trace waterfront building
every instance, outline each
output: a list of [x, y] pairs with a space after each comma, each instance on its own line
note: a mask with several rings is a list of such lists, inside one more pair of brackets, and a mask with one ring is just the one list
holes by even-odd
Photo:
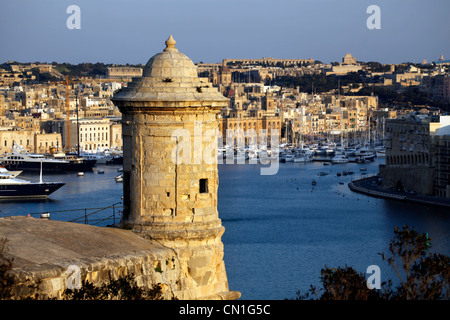
[[57, 148], [62, 146], [61, 134], [57, 133], [43, 133], [28, 129], [15, 129], [2, 127], [4, 128], [0, 128], [0, 154], [13, 152], [12, 151], [15, 146], [20, 147], [31, 153], [49, 153], [53, 147]]
[[434, 155], [436, 160], [435, 163], [435, 172], [434, 191], [436, 196], [444, 198], [450, 198], [450, 116], [446, 116], [446, 123], [442, 123], [440, 128], [436, 132], [436, 133], [433, 137]]
[[61, 148], [62, 146], [62, 139], [61, 134], [57, 133], [35, 133], [34, 136], [34, 148], [33, 153], [38, 153], [42, 154], [46, 153], [50, 153]]
[[[63, 146], [59, 145], [61, 150], [64, 148], [68, 150], [74, 151], [79, 143], [80, 150], [94, 152], [98, 150], [117, 148], [117, 149], [122, 149], [122, 136], [121, 131], [120, 118], [100, 117], [80, 118], [78, 119], [74, 116], [70, 116], [70, 126], [69, 124], [70, 135], [67, 134], [66, 119], [56, 119], [48, 120], [45, 125], [47, 132], [55, 133], [59, 133], [62, 138]], [[67, 140], [70, 136], [70, 141]]]
[[228, 105], [228, 99], [218, 92], [207, 79], [198, 78], [196, 65], [175, 47], [176, 41], [170, 36], [163, 51], [153, 56], [146, 65], [141, 78], [136, 78], [111, 99], [119, 108], [122, 114], [124, 153], [123, 165], [124, 206], [123, 223], [142, 236], [174, 250], [181, 264], [185, 277], [177, 288], [172, 288], [174, 297], [181, 299], [195, 299], [215, 296], [235, 298], [241, 294], [229, 291], [223, 258], [223, 246], [221, 239], [224, 229], [218, 216], [217, 205], [218, 173], [217, 162], [218, 116], [221, 108]]
[[[75, 119], [70, 121], [70, 129], [74, 134], [70, 135], [71, 140], [69, 144], [71, 146], [76, 146], [79, 141], [80, 150], [91, 151], [95, 151], [99, 149], [111, 148], [110, 141], [110, 123], [109, 119], [84, 118], [77, 120]], [[78, 128], [78, 134], [79, 136], [77, 141], [77, 126]]]
[[435, 99], [441, 100], [445, 101], [450, 102], [450, 76], [448, 75], [441, 75], [434, 77], [433, 81], [432, 94]]
[[447, 189], [449, 184], [447, 171], [448, 167], [448, 159], [447, 155], [449, 138], [447, 133], [448, 129], [439, 130], [441, 127], [446, 128], [450, 123], [450, 116], [437, 116], [412, 113], [410, 114], [401, 116], [395, 119], [390, 119], [386, 120], [386, 133], [385, 137], [386, 155], [386, 165], [380, 165], [380, 175], [383, 179], [383, 185], [388, 188], [394, 188], [398, 190], [412, 191], [418, 194], [429, 195], [435, 195], [441, 197], [447, 197]]

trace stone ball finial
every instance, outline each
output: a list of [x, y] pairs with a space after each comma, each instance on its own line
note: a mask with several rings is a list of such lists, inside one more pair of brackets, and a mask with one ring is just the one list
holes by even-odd
[[176, 42], [172, 36], [171, 34], [170, 37], [165, 41], [166, 47], [164, 50], [165, 52], [170, 51], [174, 52], [178, 52], [178, 51], [175, 47]]

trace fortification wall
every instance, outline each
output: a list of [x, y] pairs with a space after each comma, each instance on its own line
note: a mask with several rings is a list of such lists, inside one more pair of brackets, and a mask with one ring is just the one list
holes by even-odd
[[[398, 182], [406, 190], [413, 190], [419, 194], [426, 195], [432, 195], [434, 182], [435, 168], [431, 167], [415, 166], [417, 167], [385, 166], [380, 166], [379, 174], [383, 179], [383, 186], [387, 188], [397, 187]], [[415, 174], [411, 174], [412, 171]]]
[[[52, 298], [61, 299], [65, 290], [69, 287], [74, 287], [84, 279], [97, 286], [128, 275], [133, 275], [138, 286], [150, 290], [156, 284], [162, 285], [162, 299], [234, 299], [240, 296], [233, 297], [234, 292], [214, 294], [214, 290], [206, 283], [198, 282], [198, 274], [191, 274], [188, 268], [188, 261], [193, 264], [192, 255], [180, 256], [172, 249], [142, 238], [131, 231], [116, 228], [98, 227], [73, 223], [17, 216], [0, 219], [0, 237], [8, 240], [5, 253], [5, 257], [14, 259], [12, 273], [16, 276], [17, 282], [14, 287], [15, 298], [24, 297], [36, 293], [40, 299]], [[191, 286], [192, 282], [198, 285], [195, 287]], [[37, 290], [30, 289], [36, 285]]]

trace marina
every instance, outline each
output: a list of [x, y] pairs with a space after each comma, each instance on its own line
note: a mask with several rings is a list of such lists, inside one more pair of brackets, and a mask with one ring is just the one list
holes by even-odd
[[350, 147], [342, 147], [341, 144], [329, 143], [324, 144], [320, 143], [313, 143], [299, 146], [295, 146], [288, 144], [281, 144], [280, 146], [272, 148], [265, 146], [248, 146], [240, 148], [225, 146], [219, 149], [218, 159], [231, 159], [240, 164], [245, 163], [259, 163], [264, 164], [268, 160], [272, 160], [276, 159], [282, 163], [304, 163], [313, 161], [318, 162], [323, 162], [325, 166], [330, 163], [335, 164], [341, 164], [350, 162], [363, 163], [373, 162], [378, 157], [382, 158], [385, 156], [384, 149], [380, 142], [371, 146], [365, 145], [358, 145]]
[[[355, 162], [325, 166], [320, 161], [281, 163], [277, 174], [270, 176], [260, 176], [260, 164], [219, 164], [218, 212], [225, 228], [223, 238], [225, 254], [224, 258], [230, 285], [242, 291], [242, 299], [279, 299], [294, 298], [297, 290], [307, 291], [310, 284], [318, 284], [321, 269], [325, 266], [342, 266], [346, 264], [363, 273], [369, 265], [376, 264], [381, 267], [383, 278], [390, 276], [389, 269], [382, 261], [378, 253], [387, 251], [394, 227], [407, 224], [422, 232], [428, 232], [433, 240], [433, 251], [449, 255], [450, 241], [450, 218], [446, 209], [385, 199], [375, 198], [351, 191], [348, 186], [351, 181], [374, 175], [378, 172], [378, 165], [384, 162], [384, 158], [378, 157], [372, 162], [362, 164]], [[52, 180], [65, 182], [65, 186], [45, 200], [13, 201], [1, 201], [0, 216], [27, 215], [38, 218], [44, 213], [48, 213], [50, 219], [106, 226], [120, 221], [123, 186], [116, 178], [121, 174], [122, 165], [96, 165], [95, 169], [79, 177], [76, 172], [51, 174]], [[39, 181], [39, 174], [24, 171], [20, 176], [31, 181]], [[97, 174], [97, 169], [104, 170], [104, 174]], [[244, 261], [247, 268], [241, 267]]]

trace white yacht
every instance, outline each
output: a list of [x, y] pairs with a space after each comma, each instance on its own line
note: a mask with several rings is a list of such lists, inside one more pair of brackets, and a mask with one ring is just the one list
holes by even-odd
[[349, 161], [348, 157], [346, 155], [340, 154], [335, 156], [331, 159], [331, 162], [334, 164], [348, 163]]
[[0, 200], [30, 199], [45, 199], [49, 195], [65, 185], [65, 183], [59, 182], [42, 182], [42, 170], [41, 175], [40, 182], [35, 183], [22, 179], [16, 178], [20, 173], [15, 172], [11, 172], [5, 169], [6, 168], [1, 168], [0, 173]]
[[11, 170], [36, 171], [42, 170], [45, 171], [51, 171], [55, 172], [60, 171], [85, 171], [92, 170], [92, 168], [95, 164], [95, 161], [90, 161], [82, 159], [70, 159], [67, 157], [47, 157], [41, 154], [30, 153], [23, 149], [13, 148], [12, 153], [7, 153], [0, 157], [0, 161], [6, 169]]
[[8, 171], [5, 167], [1, 166], [0, 167], [0, 174], [8, 174], [13, 178], [17, 177], [18, 175], [22, 173], [22, 171]]
[[386, 151], [384, 146], [377, 146], [379, 147], [375, 147], [375, 150], [377, 157], [384, 157], [386, 155]]

